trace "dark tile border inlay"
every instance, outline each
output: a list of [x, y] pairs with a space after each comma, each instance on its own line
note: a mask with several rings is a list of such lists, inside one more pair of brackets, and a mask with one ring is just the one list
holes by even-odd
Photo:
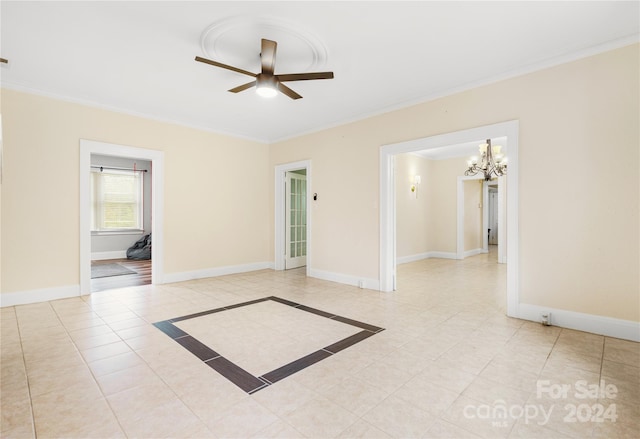
[[286, 365], [265, 374], [261, 378], [272, 384], [297, 372], [322, 360], [332, 355], [332, 353], [322, 350], [318, 350]]
[[[154, 323], [153, 325], [170, 337], [209, 366], [246, 392], [250, 394], [262, 389], [293, 374], [384, 330], [383, 328], [330, 313], [274, 296], [270, 296], [237, 304], [183, 316]], [[307, 312], [357, 327], [364, 330], [339, 341], [265, 374], [260, 377], [256, 377], [219, 354], [215, 351], [173, 324], [174, 323], [263, 302], [268, 300], [274, 301]]]
[[380, 331], [372, 332], [368, 330], [364, 330], [344, 339], [324, 348], [324, 349], [332, 354], [339, 352], [375, 334]]
[[169, 321], [160, 321], [162, 322], [157, 322], [153, 324], [156, 327], [173, 339], [190, 335], [186, 333], [179, 328], [175, 326]]
[[255, 392], [269, 385], [265, 381], [261, 380], [238, 366], [224, 357], [220, 356], [206, 362], [205, 363], [246, 392], [250, 394]]
[[175, 339], [176, 343], [177, 342], [189, 351], [194, 355], [203, 361], [207, 361], [220, 357], [220, 354], [214, 351], [193, 337], [189, 335], [188, 336], [182, 337]]

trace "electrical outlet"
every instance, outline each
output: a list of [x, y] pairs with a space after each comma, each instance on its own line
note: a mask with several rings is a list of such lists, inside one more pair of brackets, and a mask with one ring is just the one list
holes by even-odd
[[541, 321], [542, 325], [547, 326], [551, 326], [551, 313], [547, 313], [549, 312], [545, 313], [542, 313], [541, 316]]

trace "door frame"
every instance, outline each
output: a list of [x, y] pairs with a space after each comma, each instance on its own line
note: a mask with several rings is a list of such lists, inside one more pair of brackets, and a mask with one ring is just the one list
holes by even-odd
[[[505, 247], [500, 244], [505, 243], [506, 235], [505, 229], [509, 226], [506, 223], [504, 200], [504, 186], [502, 186], [505, 177], [500, 177], [496, 186], [496, 192], [497, 200], [493, 201], [497, 204], [498, 230], [497, 236], [498, 244], [498, 263], [505, 264], [507, 263], [505, 252]], [[489, 196], [492, 192], [488, 184], [487, 187], [487, 200], [491, 200]], [[489, 224], [488, 216], [489, 218], [490, 202], [487, 208], [487, 224]]]
[[[465, 236], [464, 229], [464, 216], [465, 212], [464, 205], [464, 182], [472, 180], [483, 180], [483, 175], [478, 175], [474, 176], [457, 176], [457, 229], [456, 252], [456, 259], [461, 260], [465, 258], [464, 241]], [[498, 197], [498, 263], [506, 263], [506, 258], [504, 258], [504, 236], [502, 231], [505, 227], [505, 221], [502, 209], [504, 207], [499, 203], [502, 201], [503, 191], [504, 177], [497, 177]], [[482, 194], [483, 192], [482, 205], [482, 238], [483, 242], [482, 253], [488, 253], [488, 237], [486, 233], [488, 229], [488, 219], [489, 215], [488, 208], [488, 181], [483, 181]]]
[[311, 265], [312, 221], [310, 209], [312, 178], [311, 160], [305, 160], [301, 161], [288, 163], [275, 166], [274, 175], [275, 182], [274, 197], [275, 206], [274, 211], [275, 216], [274, 223], [275, 228], [274, 235], [274, 270], [285, 270], [285, 265], [285, 182], [286, 172], [304, 169], [306, 170], [306, 211], [307, 227], [306, 231], [307, 251], [307, 255], [306, 274], [309, 275]]
[[151, 207], [153, 241], [151, 262], [152, 268], [152, 284], [162, 284], [164, 271], [163, 265], [164, 245], [163, 231], [164, 169], [164, 152], [154, 150], [80, 139], [80, 223], [79, 227], [80, 237], [79, 255], [80, 265], [80, 295], [91, 294], [91, 248], [90, 177], [91, 155], [96, 154], [134, 159], [146, 160], [152, 162], [151, 182], [152, 186]]
[[[306, 239], [306, 213], [306, 207], [308, 203], [306, 191], [306, 168], [304, 174], [297, 173], [299, 170], [285, 172], [285, 245], [284, 250], [285, 258], [285, 270], [306, 266], [307, 262]], [[305, 191], [304, 195], [305, 211], [305, 220], [304, 224], [305, 230], [305, 235], [304, 239], [305, 251], [304, 255], [293, 257], [291, 257], [291, 210], [292, 207], [290, 202], [292, 193], [292, 180], [296, 180], [299, 182], [304, 181]], [[297, 226], [301, 224], [293, 224]]]
[[507, 177], [507, 205], [506, 223], [509, 224], [506, 240], [507, 246], [507, 316], [517, 316], [519, 300], [519, 231], [518, 208], [518, 152], [519, 120], [503, 122], [394, 144], [383, 145], [380, 150], [380, 246], [379, 273], [380, 291], [389, 292], [394, 290], [396, 274], [395, 247], [396, 240], [395, 201], [395, 183], [394, 179], [395, 155], [405, 153], [477, 141], [482, 138], [507, 137], [509, 163]]

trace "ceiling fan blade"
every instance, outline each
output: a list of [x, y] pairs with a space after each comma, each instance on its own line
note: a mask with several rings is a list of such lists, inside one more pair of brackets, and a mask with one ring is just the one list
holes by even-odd
[[277, 80], [281, 82], [292, 81], [310, 80], [323, 79], [333, 79], [334, 77], [333, 72], [319, 72], [315, 73], [306, 73], [290, 74], [276, 75]]
[[279, 83], [278, 84], [278, 90], [289, 97], [294, 100], [302, 98], [302, 96], [283, 84]]
[[277, 44], [275, 41], [265, 39], [261, 39], [261, 57], [262, 73], [265, 74], [272, 75], [274, 74]]
[[257, 74], [241, 69], [204, 58], [197, 56], [195, 58], [196, 61], [212, 65], [218, 67], [226, 69], [240, 73], [253, 77], [257, 77]]
[[8, 60], [4, 58], [0, 58], [0, 63], [8, 63]]
[[243, 91], [256, 85], [256, 81], [251, 81], [251, 82], [238, 86], [227, 91], [231, 92], [236, 93]]

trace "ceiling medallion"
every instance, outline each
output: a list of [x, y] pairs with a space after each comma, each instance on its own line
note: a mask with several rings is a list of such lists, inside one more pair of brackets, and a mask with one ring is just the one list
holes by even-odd
[[327, 60], [327, 50], [324, 44], [315, 36], [291, 23], [270, 17], [247, 15], [241, 15], [227, 18], [213, 23], [203, 31], [200, 41], [202, 52], [208, 58], [232, 65], [240, 66], [250, 70], [255, 70], [255, 66], [260, 65], [260, 41], [264, 38], [278, 42], [278, 73], [313, 71], [325, 67]]

